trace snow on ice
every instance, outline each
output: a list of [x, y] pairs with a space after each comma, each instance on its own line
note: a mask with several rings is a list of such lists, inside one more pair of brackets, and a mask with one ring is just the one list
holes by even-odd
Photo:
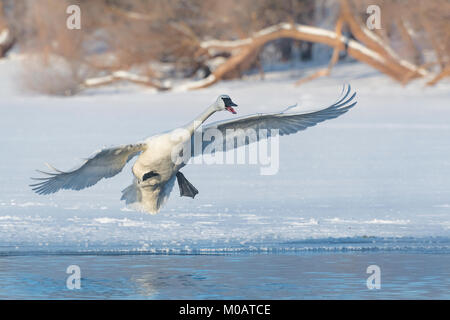
[[[351, 63], [336, 66], [331, 77], [316, 80], [299, 87], [293, 86], [293, 80], [304, 75], [305, 69], [268, 73], [264, 82], [250, 76], [242, 80], [222, 82], [210, 88], [195, 91], [159, 93], [133, 85], [118, 84], [86, 91], [75, 97], [52, 97], [22, 93], [14, 83], [18, 71], [16, 59], [3, 59], [0, 63], [0, 122], [2, 154], [0, 165], [0, 251], [38, 251], [53, 252], [97, 250], [120, 252], [196, 251], [204, 253], [246, 249], [263, 250], [324, 247], [323, 242], [334, 248], [345, 246], [345, 239], [355, 239], [370, 246], [373, 241], [383, 244], [384, 239], [390, 239], [399, 245], [407, 238], [428, 239], [422, 245], [450, 237], [450, 121], [450, 82], [443, 81], [433, 88], [425, 87], [421, 81], [402, 87], [367, 66]], [[97, 185], [82, 191], [65, 191], [49, 196], [35, 195], [28, 186], [35, 169], [43, 169], [45, 161], [62, 170], [73, 168], [85, 157], [101, 147], [134, 142], [151, 135], [182, 125], [196, 116], [220, 94], [229, 94], [239, 105], [238, 114], [279, 111], [298, 102], [297, 110], [308, 110], [334, 103], [344, 82], [349, 82], [357, 93], [358, 105], [345, 115], [294, 135], [280, 138], [280, 172], [273, 176], [261, 176], [256, 165], [190, 165], [183, 171], [201, 193], [194, 199], [180, 198], [176, 186], [166, 207], [157, 216], [147, 215], [125, 209], [120, 199], [121, 191], [131, 182], [130, 163], [117, 177], [100, 181]], [[225, 113], [214, 115], [213, 121], [231, 116]], [[365, 248], [360, 243], [355, 248]]]

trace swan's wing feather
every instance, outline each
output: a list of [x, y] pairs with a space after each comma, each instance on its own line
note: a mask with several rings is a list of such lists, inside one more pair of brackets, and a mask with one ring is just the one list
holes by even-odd
[[31, 178], [40, 182], [30, 185], [35, 192], [39, 194], [47, 194], [54, 193], [62, 189], [80, 190], [91, 186], [95, 184], [100, 180], [104, 178], [109, 178], [114, 176], [120, 172], [128, 161], [146, 148], [145, 143], [137, 143], [102, 149], [89, 158], [79, 167], [71, 171], [65, 172], [59, 170], [47, 164], [55, 173], [37, 171], [46, 175], [46, 177], [36, 178]]
[[[349, 85], [344, 88], [340, 98], [335, 103], [330, 106], [317, 111], [305, 113], [285, 113], [289, 108], [282, 112], [267, 114], [255, 114], [234, 119], [216, 122], [203, 126], [203, 138], [209, 129], [219, 130], [223, 138], [223, 149], [232, 147], [236, 148], [244, 144], [248, 144], [270, 136], [270, 130], [277, 129], [280, 135], [289, 135], [306, 129], [326, 120], [336, 118], [345, 113], [357, 103], [354, 100], [356, 93], [351, 94], [351, 87]], [[202, 149], [204, 153], [206, 147], [215, 140], [202, 139]], [[259, 131], [263, 129], [267, 130], [267, 135], [261, 135]], [[227, 131], [232, 133], [227, 135]], [[251, 132], [256, 133], [252, 135]], [[250, 129], [254, 130], [248, 131]]]

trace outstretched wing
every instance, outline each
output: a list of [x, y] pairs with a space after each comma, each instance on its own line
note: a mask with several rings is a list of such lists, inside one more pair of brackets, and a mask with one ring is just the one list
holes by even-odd
[[[326, 120], [335, 118], [345, 113], [357, 103], [353, 100], [356, 93], [351, 94], [351, 87], [348, 85], [343, 88], [341, 96], [334, 104], [318, 111], [307, 113], [286, 113], [291, 107], [279, 113], [267, 114], [256, 114], [243, 117], [236, 119], [216, 122], [202, 127], [203, 138], [209, 129], [215, 129], [220, 131], [222, 136], [222, 141], [202, 139], [202, 146], [201, 150], [204, 152], [206, 147], [214, 141], [214, 143], [223, 143], [223, 151], [230, 147], [234, 148], [257, 141], [260, 139], [269, 137], [272, 129], [277, 129], [280, 135], [289, 135], [306, 129]], [[268, 130], [266, 135], [260, 134], [262, 129]], [[256, 134], [249, 134], [249, 129]]]
[[146, 148], [145, 143], [138, 143], [103, 149], [96, 153], [88, 159], [78, 168], [68, 172], [61, 171], [49, 165], [48, 166], [56, 172], [52, 173], [38, 171], [48, 176], [40, 178], [31, 178], [40, 182], [30, 185], [35, 192], [39, 194], [49, 194], [54, 193], [62, 189], [80, 190], [91, 186], [95, 184], [103, 178], [109, 178], [114, 176], [120, 172], [128, 161]]

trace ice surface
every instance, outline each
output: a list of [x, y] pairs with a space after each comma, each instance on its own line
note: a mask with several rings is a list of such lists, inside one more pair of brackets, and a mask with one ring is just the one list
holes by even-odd
[[[17, 61], [2, 59], [0, 63], [0, 137], [2, 153], [0, 164], [0, 252], [73, 252], [86, 251], [109, 252], [223, 252], [245, 250], [348, 250], [420, 248], [426, 250], [449, 250], [450, 224], [450, 82], [444, 81], [430, 89], [419, 81], [403, 87], [365, 66], [353, 63], [336, 66], [331, 77], [316, 80], [299, 87], [292, 85], [294, 80], [314, 70], [302, 69], [267, 74], [265, 82], [252, 78], [223, 82], [210, 88], [195, 91], [158, 93], [136, 86], [118, 85], [87, 91], [75, 97], [61, 98], [27, 94], [20, 91], [13, 80], [17, 78]], [[357, 93], [358, 105], [345, 115], [292, 136], [281, 137], [279, 174], [271, 176], [261, 176], [256, 165], [190, 165], [182, 171], [201, 193], [194, 199], [180, 197], [176, 186], [169, 201], [159, 214], [154, 216], [128, 210], [120, 200], [121, 190], [131, 183], [130, 163], [117, 177], [101, 181], [93, 187], [82, 191], [65, 191], [49, 196], [35, 195], [28, 186], [37, 169], [45, 169], [44, 161], [62, 170], [69, 169], [101, 147], [135, 142], [153, 134], [185, 124], [199, 114], [221, 93], [229, 94], [239, 105], [238, 114], [279, 111], [298, 102], [297, 110], [309, 110], [335, 102], [344, 82], [349, 82]], [[228, 118], [230, 114], [215, 114], [211, 121]]]

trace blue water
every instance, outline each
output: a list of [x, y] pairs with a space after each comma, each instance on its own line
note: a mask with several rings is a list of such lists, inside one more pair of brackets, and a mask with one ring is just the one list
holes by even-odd
[[109, 243], [97, 242], [91, 242], [87, 245], [78, 243], [54, 244], [47, 245], [23, 242], [19, 242], [0, 244], [0, 256], [69, 255], [121, 255], [178, 254], [196, 255], [211, 254], [247, 254], [262, 253], [266, 254], [303, 253], [320, 253], [333, 252], [337, 253], [354, 252], [394, 252], [450, 254], [450, 237], [374, 237], [356, 236], [358, 237], [324, 238], [301, 239], [288, 241], [271, 237], [241, 241], [237, 239], [218, 241], [194, 241], [174, 242], [153, 241], [151, 246], [143, 246], [140, 242], [132, 241], [121, 243], [115, 242], [113, 238]]
[[[449, 238], [402, 239], [359, 238], [305, 240], [278, 245], [279, 249], [245, 246], [233, 250], [213, 249], [187, 254], [174, 250], [155, 252], [141, 252], [109, 250], [98, 250], [94, 252], [54, 250], [27, 252], [8, 252], [4, 250], [0, 256], [0, 299], [7, 299], [450, 299], [450, 261]], [[81, 288], [71, 290], [65, 285], [69, 275], [65, 272], [69, 265], [78, 265], [81, 271]], [[370, 274], [366, 273], [368, 265], [379, 265], [381, 273], [381, 289], [368, 290], [366, 283]]]

